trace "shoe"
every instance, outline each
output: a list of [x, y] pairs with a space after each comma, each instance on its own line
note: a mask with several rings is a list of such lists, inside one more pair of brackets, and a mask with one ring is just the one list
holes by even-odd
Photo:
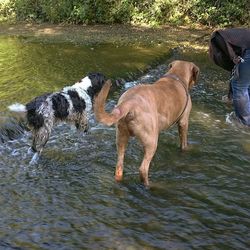
[[244, 125], [241, 120], [237, 117], [234, 111], [232, 112], [231, 113], [226, 115], [226, 123], [228, 123], [238, 127], [249, 127], [245, 125]]
[[222, 95], [222, 102], [228, 104], [228, 105], [232, 105], [233, 103], [233, 102], [232, 98], [229, 98], [228, 95], [224, 95], [223, 97]]

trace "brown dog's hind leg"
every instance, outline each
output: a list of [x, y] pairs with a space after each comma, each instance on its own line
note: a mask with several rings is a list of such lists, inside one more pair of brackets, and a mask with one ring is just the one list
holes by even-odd
[[[142, 142], [143, 144], [144, 152], [144, 156], [143, 160], [139, 169], [140, 174], [140, 178], [142, 182], [143, 182], [145, 186], [149, 186], [148, 175], [150, 164], [151, 161], [155, 153], [157, 148], [157, 144], [158, 136], [156, 136], [154, 140], [148, 141], [146, 142], [148, 143]], [[151, 136], [147, 136], [150, 138], [150, 137], [152, 138]]]
[[121, 181], [123, 177], [123, 168], [125, 151], [128, 143], [129, 137], [129, 133], [126, 127], [119, 124], [117, 125], [116, 136], [117, 154], [118, 154], [117, 163], [115, 173], [115, 180], [117, 181]]

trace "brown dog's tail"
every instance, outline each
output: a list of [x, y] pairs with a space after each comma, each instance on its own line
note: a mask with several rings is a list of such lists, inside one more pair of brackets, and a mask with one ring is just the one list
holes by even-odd
[[98, 95], [95, 99], [94, 104], [94, 111], [97, 121], [98, 121], [109, 126], [110, 126], [116, 123], [123, 117], [128, 113], [126, 112], [122, 112], [122, 111], [121, 107], [118, 106], [113, 109], [111, 113], [107, 113], [105, 110], [105, 103], [110, 89], [112, 84], [110, 80], [108, 80], [104, 85]]

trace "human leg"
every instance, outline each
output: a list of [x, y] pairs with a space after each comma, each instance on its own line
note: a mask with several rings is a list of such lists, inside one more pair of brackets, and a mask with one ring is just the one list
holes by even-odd
[[244, 62], [241, 62], [238, 66], [238, 74], [234, 76], [234, 77], [231, 82], [232, 86], [233, 94], [233, 103], [236, 115], [244, 125], [250, 126], [250, 94], [249, 96], [250, 90], [250, 52], [248, 57], [248, 53], [244, 59]]

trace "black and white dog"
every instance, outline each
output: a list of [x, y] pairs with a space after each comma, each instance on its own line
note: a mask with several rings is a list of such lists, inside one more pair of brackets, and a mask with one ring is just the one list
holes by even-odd
[[37, 162], [42, 151], [48, 140], [54, 125], [58, 122], [62, 121], [74, 123], [77, 129], [81, 129], [86, 133], [88, 129], [88, 114], [92, 109], [92, 105], [95, 97], [100, 91], [105, 82], [105, 76], [100, 73], [91, 73], [72, 86], [64, 87], [60, 92], [45, 94], [34, 99], [25, 105], [17, 103], [9, 106], [9, 109], [14, 112], [23, 113], [27, 121], [28, 127], [31, 129], [33, 138], [31, 148], [34, 153], [34, 155], [30, 163], [33, 164]]

